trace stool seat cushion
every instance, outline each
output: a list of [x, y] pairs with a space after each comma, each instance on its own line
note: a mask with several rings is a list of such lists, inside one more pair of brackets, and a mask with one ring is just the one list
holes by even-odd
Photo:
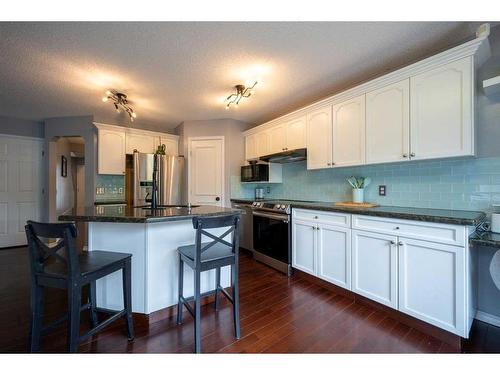
[[[78, 257], [80, 272], [81, 276], [85, 276], [109, 266], [119, 263], [131, 257], [133, 255], [126, 253], [121, 253], [105, 251], [91, 251], [89, 252], [85, 252]], [[66, 278], [68, 273], [66, 265], [59, 261], [53, 262], [47, 262], [43, 275], [60, 278]]]
[[[235, 254], [232, 252], [232, 248], [226, 245], [221, 243], [217, 243], [201, 253], [201, 262], [207, 262], [227, 258], [234, 257]], [[196, 251], [196, 245], [192, 244], [193, 245], [182, 246], [178, 248], [179, 253], [194, 261], [194, 255]], [[209, 243], [202, 243], [201, 248], [207, 245]]]

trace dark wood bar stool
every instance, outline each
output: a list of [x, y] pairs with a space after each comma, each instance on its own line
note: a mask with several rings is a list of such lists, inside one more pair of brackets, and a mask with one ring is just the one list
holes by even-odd
[[[196, 231], [195, 244], [179, 247], [179, 284], [178, 301], [177, 324], [182, 324], [182, 309], [184, 304], [194, 319], [195, 353], [201, 353], [201, 328], [200, 303], [202, 297], [215, 294], [215, 309], [218, 310], [219, 304], [219, 292], [223, 293], [233, 305], [233, 313], [235, 337], [240, 339], [239, 302], [238, 268], [239, 230], [240, 214], [230, 214], [232, 215], [193, 218], [193, 226]], [[200, 287], [201, 272], [216, 269], [216, 286], [215, 290], [201, 294]], [[194, 270], [194, 297], [184, 298], [183, 293], [184, 263]], [[221, 267], [231, 265], [232, 285], [232, 297], [220, 284]], [[229, 227], [221, 236], [216, 236], [206, 231], [206, 229], [222, 228]], [[213, 241], [202, 243], [202, 236], [209, 237]], [[232, 234], [231, 242], [226, 241], [225, 238]], [[194, 308], [189, 304], [194, 300]]]
[[[85, 340], [121, 317], [125, 317], [127, 326], [128, 339], [132, 340], [134, 336], [131, 299], [131, 254], [100, 251], [93, 251], [79, 255], [75, 245], [75, 240], [77, 233], [75, 225], [71, 223], [40, 223], [29, 221], [25, 227], [30, 255], [32, 287], [31, 306], [31, 328], [30, 351], [35, 353], [39, 348], [40, 337], [66, 320], [68, 321], [68, 352], [77, 352], [79, 343]], [[122, 269], [123, 285], [124, 309], [119, 311], [96, 308], [96, 280], [112, 273]], [[66, 289], [68, 294], [68, 313], [47, 326], [42, 327], [44, 287]], [[92, 328], [80, 337], [80, 312], [89, 308]], [[81, 298], [82, 287], [90, 284], [90, 293], [88, 303], [82, 305]], [[104, 312], [112, 315], [105, 320], [99, 323], [97, 319], [97, 312]], [[48, 245], [42, 239], [54, 239], [57, 241]]]

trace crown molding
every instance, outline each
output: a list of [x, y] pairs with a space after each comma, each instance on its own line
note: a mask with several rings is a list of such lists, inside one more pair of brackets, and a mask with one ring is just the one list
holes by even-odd
[[298, 117], [303, 116], [312, 111], [327, 105], [332, 105], [381, 88], [419, 74], [460, 59], [471, 56], [475, 56], [474, 63], [476, 69], [491, 55], [488, 39], [488, 34], [486, 34], [471, 40], [460, 45], [414, 63], [356, 86], [323, 99], [257, 126], [247, 130], [243, 134], [246, 136], [268, 129], [279, 123], [287, 122]]
[[93, 122], [94, 126], [99, 129], [105, 129], [117, 131], [121, 131], [127, 134], [131, 134], [148, 135], [157, 137], [160, 136], [164, 138], [170, 138], [174, 140], [179, 140], [179, 136], [174, 134], [158, 132], [154, 131], [132, 128], [122, 126], [106, 124], [103, 123]]

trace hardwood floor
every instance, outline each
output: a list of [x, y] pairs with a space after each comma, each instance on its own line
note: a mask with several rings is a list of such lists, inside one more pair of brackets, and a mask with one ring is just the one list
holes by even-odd
[[[246, 255], [242, 255], [240, 273], [241, 324], [242, 336], [240, 340], [234, 339], [231, 309], [231, 305], [224, 300], [219, 312], [215, 312], [211, 303], [202, 307], [202, 351], [208, 353], [433, 353], [453, 353], [453, 348], [437, 339], [396, 320], [385, 312], [334, 292], [312, 282], [298, 273], [289, 278], [255, 261]], [[29, 270], [27, 248], [0, 249], [0, 352], [26, 352], [29, 329]], [[184, 324], [177, 326], [174, 315], [150, 324], [135, 321], [136, 337], [132, 343], [127, 341], [123, 322], [119, 321], [80, 346], [79, 352], [118, 353], [190, 353], [193, 349], [193, 322], [189, 314], [185, 314]], [[500, 352], [500, 328], [476, 321], [473, 326], [471, 338], [464, 344], [464, 350], [471, 353], [490, 352]], [[64, 291], [50, 290], [46, 298], [46, 320], [54, 319], [65, 311], [66, 297]], [[60, 329], [42, 339], [41, 352], [66, 352], [66, 328], [64, 323]], [[82, 330], [88, 328], [88, 317], [85, 312], [82, 316]]]

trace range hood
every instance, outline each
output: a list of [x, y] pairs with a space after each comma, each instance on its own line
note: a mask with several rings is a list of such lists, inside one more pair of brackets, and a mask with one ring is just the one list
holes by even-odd
[[307, 152], [306, 148], [299, 149], [289, 150], [260, 157], [259, 160], [272, 163], [288, 163], [302, 161], [307, 159]]

